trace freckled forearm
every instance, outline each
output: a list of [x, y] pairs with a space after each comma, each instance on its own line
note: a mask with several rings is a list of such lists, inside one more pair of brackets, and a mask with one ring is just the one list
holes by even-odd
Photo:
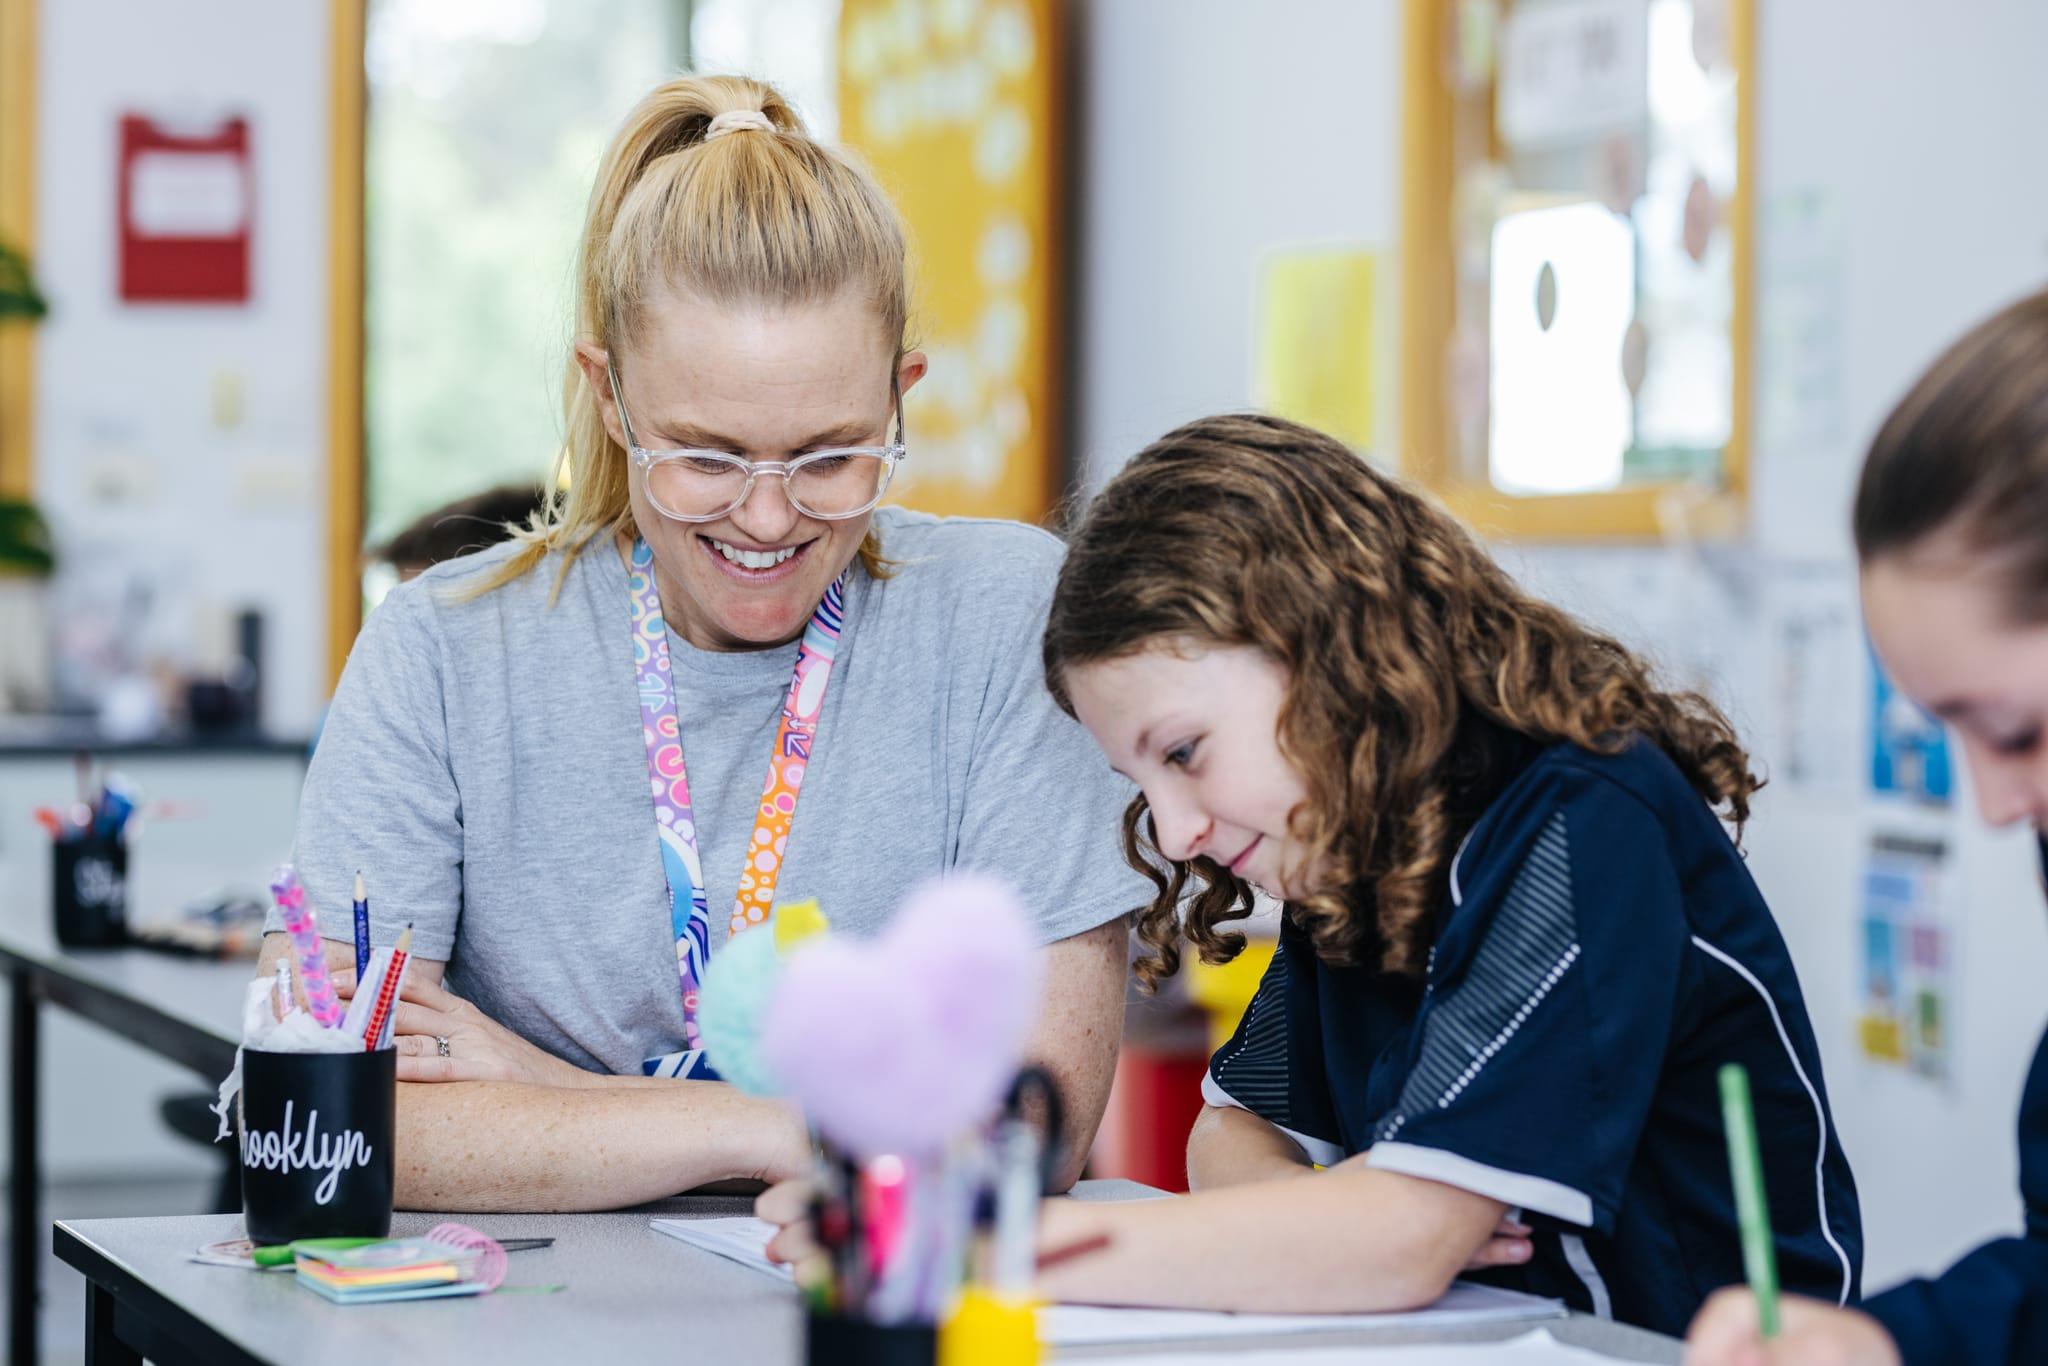
[[1122, 1036], [1125, 991], [1126, 925], [1121, 918], [1049, 946], [1045, 951], [1048, 970], [1047, 1000], [1041, 1018], [1027, 1047], [1027, 1057], [1052, 1074], [1059, 1086], [1065, 1110], [1061, 1168], [1052, 1177], [1052, 1190], [1065, 1192], [1080, 1175], [1106, 1108]]
[[561, 1211], [617, 1208], [650, 1201], [723, 1180], [777, 1178], [801, 1166], [805, 1145], [801, 1123], [785, 1107], [743, 1095], [720, 1083], [634, 1080], [653, 1084], [631, 1087], [561, 1088], [499, 1083], [401, 1085], [397, 1121], [397, 1202], [402, 1208], [447, 1211]]

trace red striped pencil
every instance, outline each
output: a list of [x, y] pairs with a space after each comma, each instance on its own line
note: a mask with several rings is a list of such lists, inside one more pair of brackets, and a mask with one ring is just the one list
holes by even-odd
[[412, 936], [412, 926], [408, 924], [398, 939], [370, 1015], [366, 1023], [364, 1037], [366, 1050], [374, 1050], [379, 1047], [383, 1029], [392, 1009], [409, 955], [409, 948]]

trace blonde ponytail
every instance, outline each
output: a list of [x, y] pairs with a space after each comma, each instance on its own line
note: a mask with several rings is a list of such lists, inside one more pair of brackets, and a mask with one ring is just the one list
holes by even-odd
[[[587, 208], [576, 268], [575, 336], [609, 350], [633, 340], [651, 300], [679, 288], [719, 305], [798, 304], [827, 299], [850, 287], [864, 290], [874, 307], [878, 326], [899, 359], [906, 347], [907, 303], [904, 232], [899, 216], [868, 173], [845, 154], [812, 140], [794, 109], [772, 86], [743, 76], [687, 76], [668, 81], [642, 99], [615, 134], [601, 163]], [[565, 439], [554, 484], [568, 486], [519, 538], [518, 551], [474, 590], [479, 596], [523, 576], [557, 550], [564, 552], [555, 592], [576, 556], [592, 543], [631, 528], [627, 457], [605, 428], [598, 399], [572, 353], [564, 383]], [[861, 562], [874, 574], [884, 570], [872, 532], [860, 548]]]

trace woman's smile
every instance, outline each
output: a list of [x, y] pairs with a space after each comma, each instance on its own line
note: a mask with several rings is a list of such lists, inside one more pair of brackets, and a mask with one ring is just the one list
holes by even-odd
[[793, 545], [766, 547], [743, 541], [728, 540], [698, 533], [698, 544], [724, 574], [735, 582], [749, 586], [769, 586], [778, 584], [801, 573], [810, 550], [816, 543], [816, 538]]

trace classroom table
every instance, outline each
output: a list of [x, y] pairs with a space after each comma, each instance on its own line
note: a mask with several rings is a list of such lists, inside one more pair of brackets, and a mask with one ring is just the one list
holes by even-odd
[[[707, 1360], [796, 1360], [799, 1323], [790, 1297], [766, 1278], [648, 1229], [651, 1215], [741, 1213], [748, 1202], [716, 1197], [683, 1197], [643, 1210], [602, 1214], [455, 1216], [498, 1236], [556, 1235], [555, 1249], [513, 1255], [511, 1285], [552, 1280], [571, 1285], [563, 1295], [499, 1294], [478, 1305], [460, 1301], [403, 1305], [404, 1316], [320, 1302], [282, 1277], [261, 1277], [187, 1261], [194, 1247], [240, 1234], [239, 1216], [61, 1221], [55, 1225], [55, 1251], [86, 1275], [88, 1361], [326, 1361], [323, 1345], [348, 1340], [330, 1359], [357, 1364], [365, 1333], [382, 1343], [402, 1327], [410, 1360], [492, 1360], [495, 1366], [566, 1359], [666, 1360], [687, 1342], [714, 1346]], [[40, 1224], [38, 1022], [42, 1002], [65, 1008], [214, 1082], [231, 1067], [249, 964], [173, 957], [141, 949], [71, 950], [56, 945], [42, 896], [0, 895], [0, 959], [13, 989], [10, 1148], [16, 1178], [9, 1186], [9, 1362], [36, 1362]], [[1659, 1336], [1579, 1315], [1546, 1324], [1560, 1339], [1626, 1360], [1676, 1362], [1679, 1344]], [[1498, 1340], [1529, 1330], [1529, 1323], [1473, 1326], [1426, 1340]], [[1318, 1345], [1367, 1340], [1355, 1334], [1236, 1340], [1231, 1346]], [[441, 1216], [399, 1214], [395, 1232], [422, 1232]], [[1095, 1199], [1131, 1194], [1129, 1182], [1083, 1183]], [[1415, 1330], [1377, 1330], [1371, 1341], [1417, 1342]], [[1068, 1354], [1078, 1358], [1134, 1349], [1091, 1348]]]
[[252, 964], [179, 957], [136, 948], [86, 950], [62, 948], [55, 940], [46, 893], [17, 888], [0, 897], [0, 962], [10, 983], [10, 1169], [8, 1227], [8, 1361], [36, 1362], [40, 1249], [47, 1232], [40, 1219], [41, 1173], [38, 1133], [40, 1102], [40, 1007], [46, 1003], [65, 1009], [186, 1068], [212, 1086], [231, 1068], [240, 1030], [239, 1011]]
[[[87, 1361], [97, 1363], [292, 1363], [296, 1366], [359, 1366], [363, 1361], [489, 1362], [496, 1366], [602, 1360], [614, 1366], [673, 1361], [794, 1363], [800, 1360], [800, 1310], [788, 1285], [652, 1230], [649, 1218], [745, 1214], [751, 1202], [731, 1197], [680, 1197], [635, 1211], [563, 1215], [397, 1215], [394, 1235], [418, 1234], [448, 1216], [498, 1237], [554, 1236], [553, 1248], [511, 1253], [505, 1286], [490, 1296], [378, 1306], [339, 1306], [300, 1288], [285, 1274], [261, 1274], [189, 1261], [194, 1248], [242, 1234], [240, 1217], [219, 1215], [59, 1221], [55, 1233], [57, 1255], [87, 1276]], [[1218, 1353], [1258, 1348], [1505, 1340], [1540, 1326], [1526, 1321], [1424, 1331], [1411, 1328], [1232, 1339]], [[1587, 1316], [1542, 1321], [1558, 1339], [1624, 1360], [1676, 1363], [1680, 1346], [1671, 1339]], [[1090, 1347], [1062, 1353], [1062, 1360], [1206, 1349], [1203, 1343], [1186, 1341], [1154, 1347]], [[1083, 1183], [1079, 1195], [1114, 1195], [1117, 1183]], [[564, 1286], [552, 1294], [533, 1287]]]

